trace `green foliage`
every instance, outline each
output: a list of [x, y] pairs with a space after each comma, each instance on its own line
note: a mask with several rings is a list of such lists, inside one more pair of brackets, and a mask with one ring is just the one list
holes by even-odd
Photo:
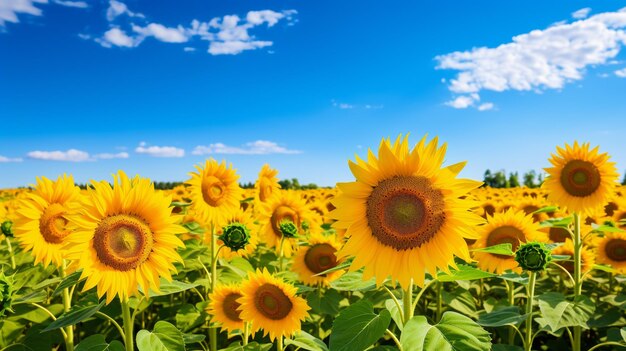
[[484, 174], [484, 186], [495, 188], [511, 188], [523, 186], [530, 188], [536, 188], [540, 187], [543, 181], [543, 177], [540, 173], [538, 177], [536, 172], [532, 170], [523, 174], [521, 184], [518, 171], [509, 173], [508, 178], [504, 170], [493, 172], [491, 170], [487, 169]]
[[367, 300], [362, 300], [342, 310], [333, 323], [332, 332], [330, 339], [330, 351], [358, 351], [365, 350], [383, 336], [391, 320], [391, 316], [388, 310], [381, 310], [379, 314], [375, 313], [372, 303]]
[[170, 323], [165, 321], [157, 321], [152, 332], [144, 329], [141, 330], [137, 333], [136, 338], [137, 349], [140, 351], [185, 351], [185, 345], [182, 332], [180, 330]]
[[455, 312], [445, 312], [438, 324], [430, 325], [425, 316], [417, 316], [408, 321], [403, 330], [400, 340], [404, 350], [421, 351], [449, 351], [453, 350], [476, 351], [486, 351], [491, 349], [491, 338], [490, 334], [474, 321], [467, 317]]

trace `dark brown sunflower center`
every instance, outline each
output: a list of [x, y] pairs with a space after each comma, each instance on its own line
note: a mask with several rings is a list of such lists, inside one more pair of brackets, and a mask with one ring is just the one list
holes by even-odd
[[256, 290], [254, 298], [255, 306], [259, 313], [260, 313], [267, 318], [274, 320], [282, 320], [291, 312], [293, 305], [289, 297], [278, 287], [269, 283], [265, 283]]
[[551, 241], [556, 242], [563, 242], [567, 241], [565, 240], [572, 237], [570, 235], [568, 230], [564, 228], [558, 227], [550, 227], [549, 232], [549, 237]]
[[337, 250], [331, 245], [326, 243], [316, 244], [311, 246], [307, 251], [304, 258], [304, 261], [308, 269], [312, 272], [316, 274], [335, 267], [337, 264], [337, 259], [335, 255]]
[[54, 244], [60, 244], [63, 240], [70, 232], [70, 231], [66, 229], [67, 221], [64, 216], [66, 212], [65, 208], [62, 205], [55, 203], [47, 207], [40, 218], [39, 225], [40, 232], [46, 242]]
[[445, 204], [443, 194], [438, 190], [433, 188], [430, 182], [427, 178], [419, 176], [398, 176], [380, 182], [372, 191], [367, 201], [366, 216], [373, 235], [379, 242], [398, 250], [404, 250], [418, 247], [429, 241], [439, 230], [445, 221]]
[[605, 207], [605, 214], [608, 216], [613, 216], [613, 215], [618, 208], [618, 205], [614, 202], [610, 201]]
[[572, 160], [566, 164], [561, 173], [560, 181], [562, 186], [569, 195], [580, 197], [585, 197], [594, 193], [600, 185], [601, 179], [600, 174], [596, 166], [590, 162], [579, 160]]
[[121, 214], [108, 217], [102, 220], [95, 230], [93, 244], [99, 259], [102, 263], [119, 271], [127, 271], [136, 268], [148, 258], [153, 246], [153, 236], [152, 232], [146, 223], [142, 220], [136, 217], [129, 215]]
[[494, 205], [490, 204], [486, 204], [483, 206], [484, 214], [485, 219], [487, 215], [491, 216], [495, 213], [496, 209]]
[[233, 321], [237, 322], [241, 322], [239, 307], [240, 307], [240, 303], [237, 302], [238, 299], [242, 297], [242, 295], [238, 293], [230, 293], [224, 298], [222, 307], [223, 311], [227, 318]]
[[294, 223], [299, 229], [300, 225], [300, 220], [298, 215], [290, 206], [281, 205], [276, 208], [273, 213], [270, 220], [271, 222], [272, 228], [276, 236], [282, 236], [280, 229], [280, 223], [284, 221], [290, 221]]
[[222, 204], [225, 200], [226, 187], [224, 183], [218, 178], [214, 176], [209, 176], [204, 179], [201, 188], [204, 201], [212, 207], [216, 207]]
[[[489, 233], [486, 243], [487, 247], [503, 244], [507, 243], [512, 245], [512, 251], [515, 252], [519, 246], [521, 242], [526, 242], [525, 236], [523, 232], [519, 229], [513, 226], [507, 225], [496, 228]], [[513, 258], [511, 256], [497, 254], [490, 254], [503, 259]]]
[[626, 261], [626, 240], [620, 239], [612, 239], [606, 244], [605, 249], [605, 253], [607, 257], [613, 261]]

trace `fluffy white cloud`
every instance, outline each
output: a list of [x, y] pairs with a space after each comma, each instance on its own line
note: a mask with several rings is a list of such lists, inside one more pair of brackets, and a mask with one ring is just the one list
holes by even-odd
[[480, 104], [477, 109], [480, 111], [485, 111], [492, 110], [494, 108], [494, 104], [490, 102], [485, 102], [487, 103]]
[[42, 14], [42, 10], [36, 7], [35, 8], [35, 3], [44, 4], [48, 3], [48, 0], [0, 0], [0, 26], [3, 27], [6, 25], [6, 22], [19, 23], [18, 14], [27, 14], [35, 16], [39, 16]]
[[240, 53], [246, 50], [252, 50], [269, 46], [273, 45], [273, 42], [269, 41], [244, 41], [234, 40], [232, 41], [217, 41], [211, 42], [209, 47], [208, 52], [213, 55], [222, 55], [226, 54], [235, 55]]
[[626, 78], [626, 68], [625, 68], [618, 70], [614, 71], [615, 75], [621, 78]]
[[456, 109], [465, 109], [469, 107], [474, 105], [475, 102], [473, 98], [469, 96], [466, 96], [462, 95], [464, 96], [459, 96], [452, 100], [448, 102], [445, 104]]
[[184, 49], [182, 49], [186, 52], [192, 52], [196, 51], [196, 48], [192, 47], [184, 47]]
[[188, 37], [186, 36], [184, 28], [181, 25], [176, 28], [169, 28], [157, 23], [151, 23], [145, 27], [142, 27], [135, 25], [132, 26], [133, 31], [139, 34], [142, 39], [146, 37], [153, 37], [158, 40], [163, 42], [172, 43], [182, 43], [188, 41]]
[[141, 39], [131, 37], [122, 30], [120, 28], [114, 27], [105, 32], [102, 38], [95, 38], [96, 42], [100, 43], [103, 47], [110, 48], [113, 46], [124, 47], [134, 47], [140, 44]]
[[82, 1], [77, 1], [59, 0], [53, 0], [55, 4], [56, 4], [68, 7], [81, 8], [88, 8], [88, 4], [86, 2]]
[[106, 160], [111, 159], [125, 159], [129, 158], [129, 154], [126, 152], [121, 152], [117, 153], [105, 153], [97, 154], [93, 156], [96, 159], [102, 159]]
[[236, 147], [230, 146], [220, 143], [211, 144], [208, 146], [196, 146], [192, 153], [194, 155], [219, 154], [230, 154], [253, 155], [280, 154], [298, 154], [302, 151], [294, 150], [290, 150], [284, 147], [279, 146], [277, 143], [271, 141], [257, 140], [257, 141], [246, 143], [244, 147]]
[[22, 162], [23, 161], [22, 158], [11, 158], [0, 155], [0, 163], [18, 162]]
[[183, 157], [186, 152], [182, 149], [171, 146], [148, 146], [145, 142], [141, 142], [139, 146], [135, 148], [135, 152], [139, 154], [145, 154], [154, 157]]
[[29, 158], [42, 160], [57, 161], [80, 162], [89, 161], [93, 160], [87, 152], [75, 149], [70, 149], [66, 151], [33, 151], [26, 153]]
[[137, 17], [142, 18], [146, 17], [143, 14], [130, 11], [127, 6], [127, 5], [119, 1], [114, 0], [110, 0], [106, 15], [108, 21], [113, 21], [117, 16], [125, 15], [131, 17]]
[[578, 10], [572, 13], [572, 17], [576, 19], [582, 19], [587, 18], [590, 12], [591, 12], [591, 8], [587, 7]]
[[[581, 80], [587, 67], [596, 65], [611, 64], [626, 42], [626, 7], [616, 12], [601, 13], [576, 22], [556, 24], [543, 30], [534, 30], [528, 33], [513, 37], [512, 42], [493, 48], [481, 47], [466, 51], [459, 51], [436, 57], [439, 69], [450, 69], [460, 71], [454, 79], [449, 80], [448, 87], [451, 92], [465, 96], [487, 90], [501, 92], [509, 90], [528, 91], [539, 91], [547, 89], [561, 89], [566, 83]], [[448, 104], [453, 107], [467, 105], [470, 99], [459, 96]]]

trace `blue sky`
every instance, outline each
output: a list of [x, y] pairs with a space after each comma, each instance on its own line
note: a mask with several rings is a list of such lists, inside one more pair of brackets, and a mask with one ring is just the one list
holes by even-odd
[[280, 177], [327, 185], [352, 179], [346, 161], [378, 145], [380, 138], [410, 132], [415, 143], [426, 133], [448, 142], [447, 162], [469, 161], [463, 176], [481, 179], [486, 168], [523, 172], [544, 167], [555, 146], [578, 139], [600, 145], [616, 161], [621, 172], [626, 168], [626, 152], [623, 140], [626, 117], [626, 13], [624, 1], [509, 2], [499, 1], [458, 2], [294, 1], [111, 0], [87, 1], [53, 0], [0, 0], [0, 188], [31, 184], [39, 174], [51, 177], [71, 172], [79, 182], [108, 178], [119, 169], [158, 180], [186, 180], [194, 165], [209, 157], [234, 163], [244, 181], [253, 181], [264, 162], [278, 169]]

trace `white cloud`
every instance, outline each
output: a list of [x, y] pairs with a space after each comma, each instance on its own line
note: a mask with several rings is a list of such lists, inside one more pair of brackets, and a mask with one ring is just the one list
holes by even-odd
[[171, 146], [147, 146], [146, 142], [141, 142], [139, 146], [135, 150], [136, 153], [141, 154], [145, 154], [154, 157], [183, 157], [186, 152], [182, 149]]
[[80, 39], [87, 40], [91, 39], [91, 35], [82, 33], [79, 33], [78, 36]]
[[114, 0], [110, 0], [106, 15], [108, 21], [113, 21], [117, 17], [122, 15], [126, 15], [130, 17], [134, 17], [145, 18], [143, 14], [130, 11], [127, 6], [127, 5], [119, 1]]
[[353, 109], [354, 107], [355, 106], [347, 103], [339, 103], [338, 106], [341, 109]]
[[257, 141], [246, 143], [244, 147], [238, 147], [228, 146], [222, 143], [211, 144], [208, 146], [196, 146], [192, 153], [194, 155], [219, 154], [230, 154], [253, 155], [280, 154], [298, 154], [302, 151], [294, 150], [290, 150], [284, 147], [279, 146], [277, 143], [271, 141], [257, 140]]
[[626, 7], [616, 12], [601, 13], [576, 22], [554, 25], [543, 30], [534, 30], [528, 33], [513, 37], [512, 42], [500, 45], [494, 48], [480, 47], [467, 51], [458, 51], [436, 57], [439, 69], [450, 69], [459, 71], [455, 78], [447, 81], [450, 92], [460, 95], [447, 105], [458, 108], [466, 108], [471, 100], [477, 100], [471, 97], [467, 98], [468, 94], [478, 94], [484, 90], [500, 92], [511, 90], [539, 92], [548, 89], [562, 89], [565, 84], [583, 79], [586, 67], [610, 64], [626, 43]]
[[469, 107], [474, 105], [475, 102], [474, 99], [469, 96], [462, 95], [457, 97], [453, 100], [446, 102], [445, 104], [456, 109], [465, 109]]
[[380, 109], [384, 108], [384, 105], [380, 104], [381, 105], [376, 105], [366, 104], [365, 107], [367, 109]]
[[36, 7], [35, 8], [35, 3], [44, 4], [48, 3], [48, 0], [0, 0], [0, 27], [4, 27], [7, 22], [19, 23], [19, 20], [17, 14], [27, 14], [35, 16], [41, 16], [42, 10]]
[[125, 159], [129, 158], [129, 154], [126, 152], [121, 152], [117, 153], [105, 153], [97, 154], [93, 156], [96, 159], [107, 159], [105, 160], [112, 159]]
[[56, 4], [68, 7], [81, 8], [88, 8], [88, 4], [86, 2], [82, 1], [77, 1], [59, 0], [53, 0], [55, 4]]
[[625, 68], [618, 70], [614, 71], [615, 75], [621, 78], [626, 78], [626, 68]]
[[479, 105], [477, 109], [480, 111], [486, 111], [491, 110], [494, 108], [494, 104], [490, 102], [486, 102]]
[[585, 8], [583, 8], [576, 11], [571, 14], [573, 18], [578, 19], [582, 19], [587, 18], [590, 12], [591, 12], [591, 8], [587, 7]]
[[11, 158], [0, 155], [0, 163], [18, 162], [22, 162], [24, 160], [21, 158]]
[[89, 161], [93, 160], [87, 152], [75, 149], [70, 149], [66, 151], [33, 151], [26, 153], [29, 158], [42, 160], [57, 161], [80, 162]]
[[135, 25], [132, 26], [132, 30], [140, 35], [141, 39], [151, 36], [160, 41], [170, 43], [182, 43], [188, 41], [188, 37], [186, 36], [184, 28], [181, 25], [176, 28], [169, 28], [157, 23], [151, 23], [145, 27], [142, 27]]
[[182, 49], [186, 52], [192, 52], [196, 51], [196, 48], [192, 47], [184, 47], [184, 49]]
[[124, 47], [135, 47], [141, 43], [141, 39], [131, 37], [122, 30], [120, 28], [114, 27], [105, 32], [102, 38], [95, 38], [96, 42], [100, 43], [103, 47], [110, 48], [113, 46]]

